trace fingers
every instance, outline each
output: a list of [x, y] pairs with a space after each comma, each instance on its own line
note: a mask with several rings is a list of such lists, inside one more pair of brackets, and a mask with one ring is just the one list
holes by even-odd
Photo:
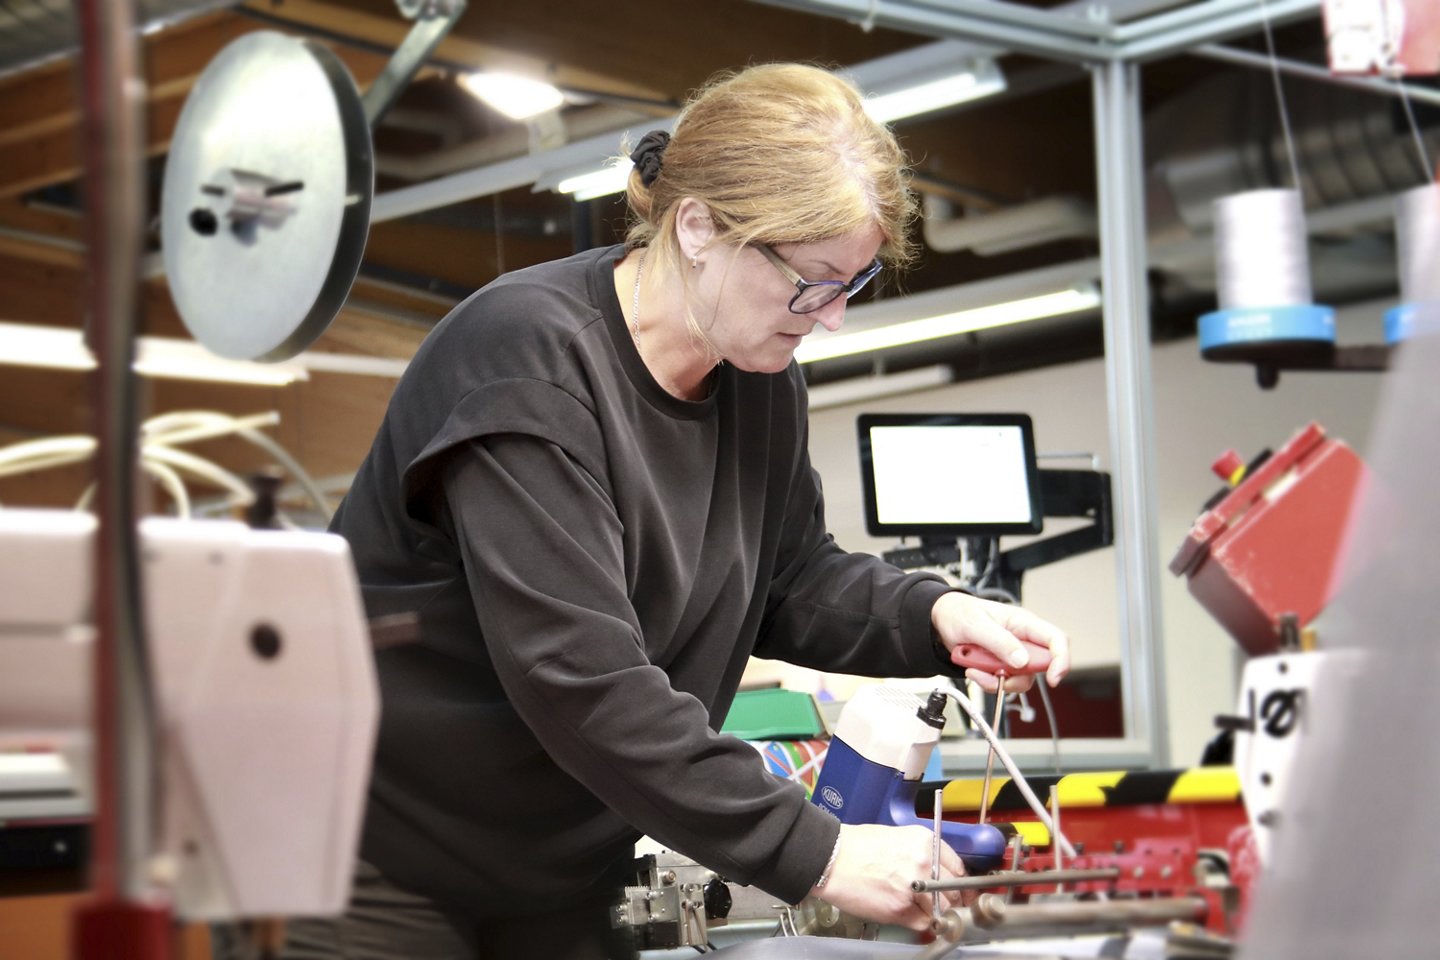
[[[1046, 671], [1046, 681], [1053, 687], [1068, 674], [1070, 666], [1070, 644], [1066, 634], [1048, 621], [1020, 607], [952, 593], [941, 596], [932, 611], [932, 619], [938, 634], [951, 650], [953, 660], [961, 644], [967, 642], [978, 644], [1016, 669], [1022, 669], [1031, 661], [1021, 639], [1050, 649], [1052, 659]], [[1018, 683], [1007, 682], [1006, 690], [1013, 691], [1029, 689], [1029, 680]], [[978, 681], [991, 693], [996, 687], [982, 679]]]
[[[938, 870], [934, 861], [934, 838], [931, 830], [917, 825], [898, 827], [867, 825], [843, 825], [838, 856], [830, 878], [818, 896], [850, 913], [881, 922], [899, 924], [918, 931], [929, 929], [936, 896], [929, 892], [915, 892], [913, 881], [938, 875], [941, 880], [965, 875], [964, 863], [948, 844], [941, 844]], [[958, 906], [965, 902], [961, 891], [941, 891], [939, 897], [942, 907]]]
[[[1025, 667], [1029, 662], [1029, 654], [1011, 629], [994, 618], [994, 610], [982, 608], [987, 615], [974, 618], [966, 624], [965, 639], [983, 647], [1003, 662], [1017, 669]], [[958, 655], [958, 646], [952, 650], [952, 659]], [[990, 604], [991, 607], [1004, 607], [998, 604]]]
[[[973, 668], [966, 670], [966, 678], [978, 684], [988, 693], [996, 693], [999, 685], [997, 677], [990, 673]], [[1016, 677], [1006, 677], [1005, 682], [1005, 689], [1007, 693], [1019, 693], [1027, 691], [1033, 686], [1034, 680], [1033, 674]]]
[[1001, 606], [1006, 612], [1005, 626], [1015, 635], [1034, 643], [1048, 647], [1051, 652], [1051, 662], [1046, 672], [1046, 681], [1053, 687], [1063, 680], [1068, 673], [1070, 665], [1069, 638], [1062, 630], [1040, 617], [1020, 607], [1007, 607]]
[[916, 897], [923, 897], [927, 900], [924, 909], [916, 902], [912, 902], [905, 910], [895, 917], [894, 922], [918, 932], [922, 932], [930, 929], [932, 920], [929, 908], [929, 894], [921, 894]]

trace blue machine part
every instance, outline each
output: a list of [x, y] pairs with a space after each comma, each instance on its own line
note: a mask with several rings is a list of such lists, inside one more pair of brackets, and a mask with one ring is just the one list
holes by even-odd
[[1384, 316], [1385, 339], [1387, 344], [1394, 345], [1421, 334], [1433, 334], [1440, 329], [1440, 301], [1417, 302], [1403, 303], [1387, 311]]
[[[931, 826], [916, 814], [916, 798], [921, 781], [906, 781], [901, 771], [866, 759], [836, 737], [831, 743], [812, 796], [812, 802], [833, 814], [844, 824], [914, 825]], [[992, 824], [965, 824], [945, 821], [941, 826], [942, 839], [954, 849], [972, 874], [992, 871], [1001, 865], [1006, 848], [1006, 837]]]
[[1233, 345], [1253, 343], [1259, 341], [1313, 341], [1333, 343], [1335, 338], [1334, 308], [1317, 305], [1288, 305], [1265, 308], [1240, 308], [1216, 311], [1202, 315], [1199, 321], [1199, 339], [1202, 352]]

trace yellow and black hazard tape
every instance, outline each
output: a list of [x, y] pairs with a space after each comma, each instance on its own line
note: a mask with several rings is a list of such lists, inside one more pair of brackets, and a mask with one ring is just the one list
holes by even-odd
[[[1239, 779], [1233, 767], [1205, 767], [1186, 770], [1130, 772], [1092, 772], [1027, 778], [1031, 787], [1042, 802], [1048, 801], [1050, 786], [1056, 786], [1061, 809], [1085, 807], [1130, 806], [1156, 804], [1199, 804], [1238, 803], [1242, 799]], [[917, 798], [922, 804], [943, 786], [942, 809], [947, 813], [979, 812], [984, 780], [977, 778], [921, 784]], [[1029, 809], [1019, 789], [1009, 777], [998, 777], [991, 780], [989, 809], [999, 812]], [[925, 816], [933, 815], [933, 809], [916, 811]]]

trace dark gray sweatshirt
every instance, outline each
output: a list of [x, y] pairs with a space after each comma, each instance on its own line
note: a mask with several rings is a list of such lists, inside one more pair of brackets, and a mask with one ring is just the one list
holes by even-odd
[[938, 578], [907, 576], [871, 556], [842, 551], [826, 532], [820, 486], [808, 460], [806, 394], [798, 366], [771, 376], [720, 366], [707, 399], [691, 403], [671, 397], [650, 376], [625, 326], [612, 281], [618, 246], [508, 274], [467, 299], [433, 330], [398, 385], [380, 430], [333, 524], [351, 543], [370, 615], [418, 611], [424, 640], [378, 653], [383, 715], [362, 854], [398, 883], [476, 917], [540, 912], [611, 883], [640, 831], [733, 879], [795, 903], [816, 883], [839, 832], [836, 820], [807, 802], [800, 786], [768, 775], [752, 747], [718, 733], [750, 654], [834, 671], [884, 675], [928, 675], [948, 669], [930, 633], [930, 608], [947, 587]]

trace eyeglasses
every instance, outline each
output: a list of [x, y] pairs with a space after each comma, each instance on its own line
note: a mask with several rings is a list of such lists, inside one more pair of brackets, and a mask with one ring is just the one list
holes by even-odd
[[878, 258], [848, 281], [829, 280], [811, 281], [803, 278], [766, 244], [756, 243], [755, 247], [788, 279], [794, 283], [797, 291], [788, 304], [791, 313], [806, 314], [818, 310], [843, 295], [848, 299], [860, 290], [880, 271], [882, 264]]

